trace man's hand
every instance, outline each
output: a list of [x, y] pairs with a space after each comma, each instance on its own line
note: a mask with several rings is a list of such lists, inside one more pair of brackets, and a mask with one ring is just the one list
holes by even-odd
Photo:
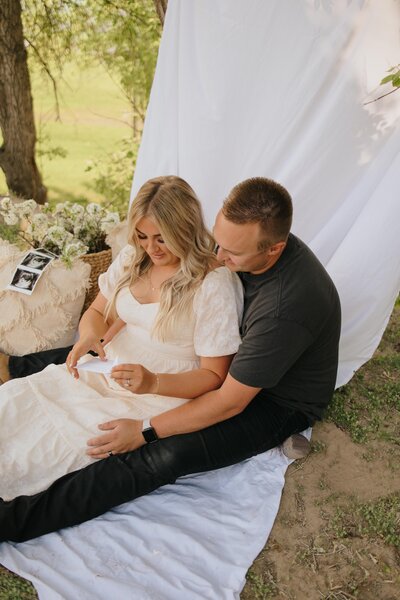
[[139, 420], [127, 419], [118, 419], [98, 425], [98, 429], [108, 432], [103, 435], [90, 439], [87, 443], [89, 447], [87, 454], [94, 458], [102, 459], [114, 454], [123, 453], [134, 450], [145, 444], [145, 441], [141, 432], [142, 430], [143, 422]]

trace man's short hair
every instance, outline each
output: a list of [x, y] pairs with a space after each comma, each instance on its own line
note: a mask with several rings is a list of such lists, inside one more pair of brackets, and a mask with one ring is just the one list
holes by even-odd
[[226, 219], [236, 224], [259, 223], [264, 238], [260, 241], [258, 250], [262, 250], [280, 241], [286, 241], [291, 227], [293, 210], [291, 196], [283, 186], [273, 180], [261, 177], [254, 177], [241, 182], [233, 188], [223, 204], [222, 213]]

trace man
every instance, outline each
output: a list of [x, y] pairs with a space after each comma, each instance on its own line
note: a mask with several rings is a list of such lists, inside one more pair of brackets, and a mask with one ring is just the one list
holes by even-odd
[[[340, 325], [340, 303], [335, 287], [323, 267], [304, 243], [291, 234], [292, 206], [290, 195], [280, 184], [264, 178], [252, 178], [236, 186], [230, 193], [216, 219], [214, 235], [218, 247], [217, 258], [231, 270], [239, 273], [244, 287], [244, 311], [241, 329], [242, 341], [222, 388], [203, 395], [179, 407], [152, 418], [150, 423], [134, 420], [128, 452], [111, 456], [59, 479], [47, 490], [31, 497], [19, 497], [12, 501], [0, 503], [0, 540], [21, 541], [93, 518], [115, 506], [141, 496], [186, 474], [219, 468], [238, 462], [276, 446], [292, 435], [305, 429], [321, 417], [332, 396], [336, 379]], [[102, 454], [113, 433], [109, 431], [91, 441], [93, 455]]]

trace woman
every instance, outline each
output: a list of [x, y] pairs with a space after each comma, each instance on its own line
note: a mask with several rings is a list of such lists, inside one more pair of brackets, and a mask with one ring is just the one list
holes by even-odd
[[[68, 356], [66, 365], [51, 365], [41, 372], [23, 379], [12, 380], [0, 387], [0, 497], [10, 499], [21, 494], [32, 494], [45, 488], [59, 476], [82, 467], [95, 459], [130, 450], [130, 429], [133, 419], [147, 419], [221, 385], [240, 341], [238, 323], [242, 308], [241, 283], [225, 268], [218, 265], [213, 254], [213, 240], [204, 225], [199, 202], [190, 186], [179, 177], [170, 176], [152, 179], [142, 186], [133, 204], [129, 217], [129, 242], [108, 270], [99, 280], [100, 293], [81, 319], [79, 330], [80, 337]], [[109, 375], [80, 370], [79, 366], [91, 359], [88, 350], [92, 350], [115, 365]], [[107, 440], [99, 447], [97, 440], [99, 429], [107, 432]], [[112, 340], [103, 346], [99, 339], [112, 336]]]

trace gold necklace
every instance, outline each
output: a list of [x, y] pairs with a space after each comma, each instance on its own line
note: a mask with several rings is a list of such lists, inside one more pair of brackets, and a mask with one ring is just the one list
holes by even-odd
[[160, 288], [160, 286], [157, 287], [153, 286], [151, 278], [151, 269], [149, 269], [148, 274], [149, 286], [151, 291], [158, 291]]

